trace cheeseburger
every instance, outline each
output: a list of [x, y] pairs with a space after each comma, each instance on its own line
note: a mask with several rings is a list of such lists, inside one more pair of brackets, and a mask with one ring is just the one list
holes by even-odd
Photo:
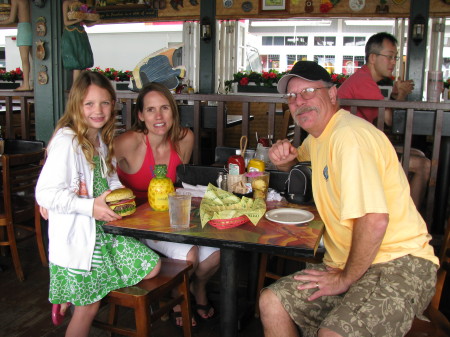
[[116, 213], [122, 216], [132, 215], [136, 210], [135, 196], [133, 194], [132, 190], [127, 188], [121, 188], [114, 190], [106, 196], [106, 202], [111, 209]]

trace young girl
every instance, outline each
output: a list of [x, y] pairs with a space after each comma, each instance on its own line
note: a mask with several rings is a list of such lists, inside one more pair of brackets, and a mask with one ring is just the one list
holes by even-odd
[[158, 255], [134, 238], [103, 233], [102, 225], [104, 221], [110, 221], [121, 218], [106, 205], [105, 198], [112, 190], [122, 186], [115, 172], [112, 160], [114, 155], [112, 144], [114, 133], [115, 116], [114, 112], [115, 92], [110, 83], [102, 74], [91, 72], [82, 72], [75, 82], [70, 92], [65, 113], [58, 122], [53, 136], [48, 147], [48, 156], [38, 181], [36, 189], [36, 198], [44, 218], [49, 218], [49, 244], [50, 282], [49, 299], [53, 306], [54, 323], [60, 322], [69, 304], [75, 305], [75, 310], [66, 332], [66, 336], [88, 336], [90, 327], [99, 307], [100, 300], [112, 290], [133, 285], [142, 280], [156, 276], [160, 268], [160, 261]]

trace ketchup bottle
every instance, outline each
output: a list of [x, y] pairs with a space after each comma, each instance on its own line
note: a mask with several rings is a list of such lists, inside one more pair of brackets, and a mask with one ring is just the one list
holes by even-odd
[[229, 157], [227, 163], [228, 173], [231, 175], [237, 175], [244, 174], [245, 172], [245, 163], [244, 158], [240, 155], [234, 155]]

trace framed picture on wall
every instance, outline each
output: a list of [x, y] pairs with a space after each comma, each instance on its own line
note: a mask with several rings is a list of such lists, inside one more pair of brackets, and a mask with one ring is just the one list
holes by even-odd
[[286, 11], [287, 9], [287, 2], [290, 0], [260, 0], [260, 11]]

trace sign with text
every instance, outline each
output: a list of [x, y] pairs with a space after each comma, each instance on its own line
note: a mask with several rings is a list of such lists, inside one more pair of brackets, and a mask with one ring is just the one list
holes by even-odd
[[125, 8], [125, 6], [109, 6], [107, 7], [103, 7], [97, 8], [97, 12], [102, 20], [115, 19], [140, 18], [153, 18], [158, 17], [158, 10], [153, 8], [145, 7], [135, 7]]

